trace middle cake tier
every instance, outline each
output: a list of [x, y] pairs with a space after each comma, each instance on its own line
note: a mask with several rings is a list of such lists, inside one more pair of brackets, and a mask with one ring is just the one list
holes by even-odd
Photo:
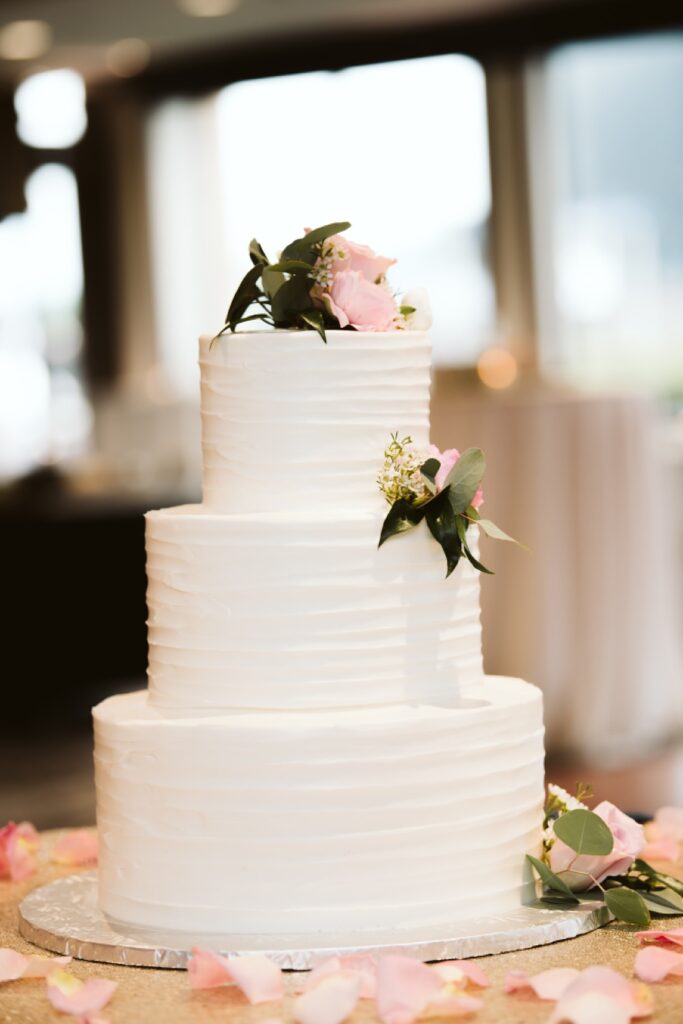
[[482, 675], [478, 575], [463, 558], [450, 578], [445, 580], [445, 560], [424, 524], [377, 549], [380, 521], [374, 514], [317, 519], [290, 515], [220, 515], [196, 505], [149, 512], [146, 517], [148, 593], [149, 701], [158, 707], [212, 711], [234, 708], [302, 709], [421, 702], [454, 706], [461, 686]]

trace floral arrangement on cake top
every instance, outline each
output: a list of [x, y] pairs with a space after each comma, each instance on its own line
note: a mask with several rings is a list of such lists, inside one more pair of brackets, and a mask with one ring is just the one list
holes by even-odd
[[591, 796], [590, 788], [579, 785], [574, 797], [558, 786], [549, 784], [545, 808], [543, 853], [541, 859], [526, 855], [542, 884], [541, 902], [557, 908], [574, 909], [583, 897], [603, 901], [615, 918], [629, 924], [644, 926], [650, 923], [650, 915], [683, 915], [683, 881], [655, 870], [641, 855], [661, 856], [661, 850], [647, 839], [644, 827], [608, 801], [601, 801], [592, 812], [584, 801]]
[[275, 262], [269, 260], [259, 242], [253, 239], [249, 246], [249, 255], [253, 265], [241, 282], [230, 304], [224, 326], [215, 338], [249, 321], [260, 320], [274, 328], [314, 330], [326, 341], [326, 328], [378, 332], [410, 329], [427, 330], [431, 324], [431, 315], [425, 289], [415, 289], [398, 300], [386, 281], [386, 272], [397, 260], [378, 255], [368, 247], [346, 239], [340, 234], [351, 226], [349, 222], [337, 222], [313, 229], [286, 245]]
[[467, 536], [468, 527], [475, 525], [492, 538], [518, 543], [490, 520], [480, 517], [479, 510], [483, 503], [482, 479], [486, 468], [484, 453], [479, 448], [470, 448], [461, 454], [456, 448], [440, 451], [434, 444], [420, 450], [409, 435], [400, 440], [398, 434], [392, 434], [384, 453], [384, 460], [377, 479], [379, 487], [391, 507], [383, 523], [379, 541], [380, 547], [391, 537], [414, 528], [424, 520], [433, 537], [441, 546], [447, 561], [447, 577], [452, 573], [463, 555], [480, 572], [492, 574], [472, 553]]

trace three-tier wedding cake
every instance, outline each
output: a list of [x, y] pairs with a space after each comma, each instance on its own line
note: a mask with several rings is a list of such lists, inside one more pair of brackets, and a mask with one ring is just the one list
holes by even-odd
[[416, 450], [429, 451], [430, 344], [426, 332], [412, 329], [403, 310], [404, 323], [380, 330], [326, 329], [324, 344], [317, 329], [230, 333], [200, 341], [204, 503], [150, 512], [146, 524], [149, 626], [149, 691], [111, 697], [95, 709], [100, 905], [110, 920], [127, 927], [199, 934], [367, 934], [378, 929], [441, 930], [465, 919], [510, 910], [524, 899], [526, 853], [540, 850], [543, 800], [542, 702], [539, 690], [520, 680], [482, 675], [478, 571], [463, 557], [447, 580], [435, 530], [424, 521], [377, 548], [388, 501], [376, 484], [388, 436], [409, 437]]

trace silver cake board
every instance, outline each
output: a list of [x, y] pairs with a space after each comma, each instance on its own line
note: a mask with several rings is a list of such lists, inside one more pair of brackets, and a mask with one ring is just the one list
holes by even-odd
[[521, 906], [514, 911], [423, 932], [395, 929], [352, 935], [280, 935], [276, 936], [232, 935], [135, 935], [127, 931], [115, 931], [98, 907], [96, 872], [88, 872], [65, 877], [34, 890], [22, 902], [19, 909], [19, 932], [26, 940], [46, 950], [84, 960], [140, 967], [185, 969], [193, 946], [211, 949], [226, 955], [265, 954], [283, 969], [298, 971], [309, 970], [330, 956], [362, 952], [376, 955], [403, 954], [425, 961], [460, 959], [523, 949], [548, 944], [587, 933], [607, 923], [612, 918], [603, 903], [583, 900], [574, 910], [558, 910], [538, 905]]

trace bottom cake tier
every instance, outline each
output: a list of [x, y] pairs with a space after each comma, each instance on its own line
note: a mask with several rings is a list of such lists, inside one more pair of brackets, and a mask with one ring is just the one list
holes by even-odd
[[543, 813], [543, 736], [541, 691], [518, 679], [486, 677], [466, 689], [459, 708], [417, 705], [304, 712], [232, 712], [200, 717], [164, 712], [149, 706], [144, 692], [111, 697], [94, 709], [96, 778], [100, 845], [100, 904], [111, 921], [143, 930], [251, 935], [363, 933], [386, 928], [434, 928], [515, 908], [531, 894], [524, 853], [540, 851]]

